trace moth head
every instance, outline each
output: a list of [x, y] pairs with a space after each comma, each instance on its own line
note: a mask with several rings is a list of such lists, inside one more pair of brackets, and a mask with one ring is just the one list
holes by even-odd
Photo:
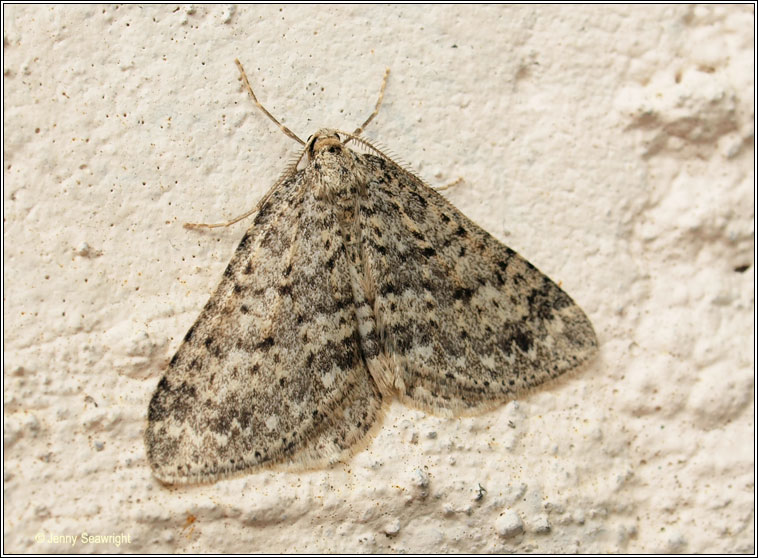
[[343, 142], [339, 135], [335, 130], [329, 129], [320, 129], [308, 139], [306, 146], [309, 160], [313, 160], [317, 154], [324, 152], [336, 154], [340, 153], [343, 148]]

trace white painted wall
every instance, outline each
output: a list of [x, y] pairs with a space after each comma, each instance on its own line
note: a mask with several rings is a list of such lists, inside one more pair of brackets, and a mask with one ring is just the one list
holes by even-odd
[[[754, 79], [753, 6], [200, 6], [5, 6], [4, 10], [3, 323], [4, 349], [4, 551], [9, 552], [649, 552], [754, 552]], [[442, 419], [393, 404], [371, 447], [342, 466], [302, 473], [263, 472], [207, 486], [166, 489], [151, 476], [142, 441], [147, 405], [163, 369], [203, 306], [248, 224], [209, 233], [185, 231], [183, 221], [220, 221], [254, 206], [298, 147], [252, 107], [238, 80], [234, 57], [241, 58], [263, 103], [303, 138], [323, 126], [353, 129], [371, 112], [385, 66], [392, 69], [382, 110], [365, 135], [388, 148], [434, 186], [464, 177], [466, 181], [445, 193], [457, 207], [550, 275], [585, 309], [597, 329], [602, 354], [590, 366], [523, 399], [476, 418]], [[126, 535], [122, 546], [82, 540], [81, 535]], [[34, 539], [78, 535], [74, 546]]]

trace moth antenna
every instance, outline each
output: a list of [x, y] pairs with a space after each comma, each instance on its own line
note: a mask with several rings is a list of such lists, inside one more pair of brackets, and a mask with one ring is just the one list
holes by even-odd
[[370, 122], [375, 118], [378, 113], [380, 107], [382, 102], [390, 70], [389, 68], [386, 68], [378, 99], [374, 110], [367, 120], [353, 132], [353, 136], [359, 136]]
[[[246, 87], [248, 92], [256, 106], [269, 118], [288, 136], [304, 146], [305, 142], [302, 140], [288, 128], [279, 122], [257, 99], [247, 77], [241, 62], [237, 59], [234, 60], [241, 74], [242, 79]], [[373, 118], [373, 114], [369, 121]]]

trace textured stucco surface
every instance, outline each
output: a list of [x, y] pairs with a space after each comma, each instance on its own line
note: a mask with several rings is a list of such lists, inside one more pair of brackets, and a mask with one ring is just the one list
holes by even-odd
[[[754, 389], [753, 6], [648, 6], [340, 7], [4, 6], [4, 47], [4, 543], [6, 552], [172, 551], [281, 552], [754, 552]], [[349, 462], [326, 470], [292, 473], [264, 472], [206, 486], [165, 488], [150, 475], [142, 440], [149, 398], [168, 360], [212, 291], [248, 223], [210, 233], [185, 231], [183, 221], [219, 221], [253, 207], [298, 147], [252, 107], [238, 80], [233, 58], [241, 58], [263, 103], [304, 138], [322, 126], [352, 129], [371, 112], [385, 66], [392, 70], [382, 111], [366, 132], [436, 186], [463, 176], [465, 182], [444, 192], [457, 207], [559, 282], [592, 318], [602, 350], [590, 367], [479, 417], [443, 420], [393, 403], [373, 444]], [[81, 541], [81, 533], [129, 536], [120, 547]], [[80, 536], [74, 545], [46, 541], [52, 536]]]

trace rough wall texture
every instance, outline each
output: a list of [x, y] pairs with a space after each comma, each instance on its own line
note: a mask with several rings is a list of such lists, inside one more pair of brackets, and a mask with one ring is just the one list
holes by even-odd
[[[307, 552], [754, 552], [754, 389], [753, 6], [640, 6], [332, 7], [5, 6], [4, 11], [4, 550], [8, 552], [170, 551]], [[234, 57], [244, 62], [263, 103], [304, 138], [322, 126], [352, 129], [371, 111], [385, 66], [392, 69], [382, 110], [367, 132], [437, 186], [462, 176], [465, 182], [445, 192], [454, 205], [558, 281], [589, 315], [598, 333], [602, 353], [590, 366], [525, 398], [474, 418], [442, 419], [393, 404], [368, 450], [331, 469], [295, 473], [265, 472], [205, 486], [166, 489], [151, 476], [142, 441], [148, 401], [163, 369], [212, 290], [248, 224], [207, 233], [185, 231], [183, 221], [217, 221], [249, 209], [269, 187], [297, 147], [251, 106], [237, 78]]]

